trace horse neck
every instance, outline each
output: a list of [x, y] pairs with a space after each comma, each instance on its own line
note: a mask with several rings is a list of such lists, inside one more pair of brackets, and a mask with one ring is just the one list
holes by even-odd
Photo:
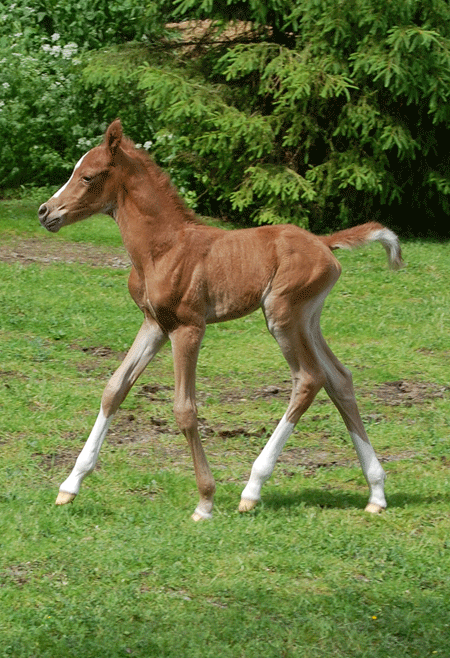
[[127, 250], [136, 269], [141, 271], [145, 269], [149, 260], [155, 261], [172, 248], [178, 239], [179, 231], [192, 222], [193, 215], [184, 206], [183, 202], [169, 186], [164, 174], [154, 165], [155, 169], [133, 166], [127, 168], [127, 175], [124, 179], [118, 195], [116, 218], [122, 237], [124, 245]]

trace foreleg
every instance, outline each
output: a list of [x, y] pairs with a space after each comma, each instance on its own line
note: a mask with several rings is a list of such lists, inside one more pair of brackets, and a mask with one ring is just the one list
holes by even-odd
[[61, 485], [56, 504], [61, 505], [72, 502], [79, 491], [83, 479], [93, 471], [103, 442], [115, 413], [137, 379], [168, 338], [159, 326], [153, 321], [146, 319], [138, 333], [134, 342], [123, 362], [110, 379], [104, 391], [101, 402], [101, 407], [96, 421], [87, 441], [80, 454], [70, 475]]
[[174, 357], [175, 383], [174, 415], [180, 429], [186, 438], [191, 451], [198, 490], [200, 498], [192, 517], [195, 521], [212, 518], [213, 500], [216, 486], [198, 432], [197, 411], [195, 397], [195, 380], [197, 359], [204, 332], [204, 328], [181, 326], [170, 335]]

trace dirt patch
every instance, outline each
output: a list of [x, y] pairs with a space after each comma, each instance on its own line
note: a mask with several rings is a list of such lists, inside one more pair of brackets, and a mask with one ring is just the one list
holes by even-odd
[[156, 383], [154, 384], [146, 384], [139, 387], [136, 393], [137, 396], [143, 397], [150, 401], [158, 401], [156, 402], [168, 401], [172, 397], [173, 386], [162, 385]]
[[17, 586], [20, 587], [26, 584], [30, 581], [32, 573], [32, 569], [30, 567], [30, 562], [20, 565], [13, 565], [0, 572], [0, 587], [8, 583], [12, 583]]
[[263, 387], [247, 389], [228, 389], [222, 392], [219, 397], [220, 401], [224, 403], [229, 403], [240, 402], [248, 400], [279, 398], [288, 400], [291, 392], [292, 387], [290, 381], [285, 380], [280, 384], [264, 386]]
[[[325, 468], [327, 469], [339, 467], [360, 467], [355, 452], [353, 457], [349, 457], [337, 448], [333, 451], [324, 449], [306, 448], [288, 448], [283, 451], [278, 461], [282, 466], [284, 474], [288, 476], [298, 472], [299, 469], [303, 469], [302, 474], [306, 477], [313, 476], [317, 470]], [[378, 456], [380, 462], [384, 463], [393, 462], [411, 459], [417, 456], [415, 452], [410, 450], [406, 450], [394, 455]]]
[[60, 262], [69, 263], [81, 263], [99, 267], [112, 267], [118, 269], [130, 269], [130, 261], [124, 248], [102, 248], [94, 245], [83, 243], [70, 243], [46, 240], [35, 238], [27, 238], [8, 242], [0, 245], [0, 261], [11, 263], [19, 262], [25, 265], [37, 263], [49, 265]]
[[103, 358], [107, 358], [118, 355], [118, 353], [113, 351], [109, 346], [105, 346], [99, 345], [101, 346], [81, 347], [81, 351], [90, 355], [97, 356]]
[[28, 380], [28, 376], [18, 371], [10, 370], [0, 370], [0, 381], [5, 388], [10, 389], [11, 387], [9, 380], [17, 380], [22, 382]]
[[160, 434], [170, 433], [168, 420], [155, 416], [150, 416], [140, 413], [138, 418], [133, 413], [125, 412], [123, 413], [119, 412], [109, 430], [107, 440], [110, 445], [117, 445], [143, 443], [147, 443], [153, 439], [157, 439]]
[[327, 450], [320, 450], [308, 448], [290, 448], [283, 451], [278, 460], [279, 464], [282, 465], [284, 474], [287, 475], [295, 473], [291, 469], [295, 468], [295, 472], [300, 468], [304, 469], [302, 474], [306, 477], [314, 475], [317, 470], [321, 468], [333, 468], [333, 467], [354, 465], [357, 460], [352, 460]]
[[119, 412], [110, 429], [106, 440], [108, 445], [112, 447], [125, 447], [128, 455], [142, 460], [142, 464], [151, 464], [152, 469], [179, 468], [191, 472], [192, 468], [190, 452], [187, 444], [184, 438], [174, 426], [167, 419], [156, 416], [149, 416], [145, 414], [134, 415], [133, 413]]
[[81, 451], [81, 445], [79, 450], [75, 450], [63, 449], [56, 453], [49, 453], [45, 454], [41, 453], [35, 453], [31, 456], [39, 463], [40, 468], [46, 471], [51, 471], [54, 469], [62, 470], [73, 467], [80, 451]]
[[104, 345], [81, 347], [77, 344], [72, 344], [70, 349], [78, 350], [82, 352], [90, 358], [84, 359], [79, 362], [77, 366], [78, 371], [84, 373], [90, 373], [96, 370], [104, 364], [109, 359], [114, 359], [120, 362], [122, 362], [126, 355], [126, 351], [117, 352], [108, 346]]
[[449, 394], [450, 387], [424, 382], [415, 382], [403, 380], [386, 382], [377, 387], [376, 392], [377, 397], [385, 404], [391, 406], [401, 406], [410, 407], [417, 404], [421, 404], [428, 400], [441, 399]]
[[[108, 433], [106, 444], [112, 450], [125, 448], [127, 459], [135, 459], [143, 468], [160, 469], [179, 469], [184, 472], [192, 473], [192, 460], [188, 446], [178, 429], [172, 416], [167, 418], [143, 413], [141, 409], [135, 413], [120, 409]], [[266, 441], [270, 432], [264, 427], [258, 427], [253, 424], [231, 428], [218, 424], [212, 428], [205, 419], [199, 417], [199, 430], [209, 459], [214, 468], [226, 471], [226, 481], [240, 481], [242, 477], [233, 473], [232, 465], [237, 458], [250, 469], [252, 462]], [[356, 454], [350, 445], [340, 446], [331, 443], [324, 434], [321, 446], [286, 447], [278, 459], [277, 475], [287, 478], [300, 474], [307, 478], [313, 477], [322, 469], [333, 469], [341, 467], [360, 469]], [[41, 469], [49, 472], [68, 473], [73, 467], [86, 438], [73, 431], [62, 436], [63, 441], [72, 443], [71, 448], [63, 448], [51, 453], [36, 453], [32, 455]], [[411, 450], [403, 450], [394, 454], [378, 455], [380, 462], [387, 463], [417, 458], [417, 453]], [[153, 487], [132, 491], [152, 497], [157, 493]], [[102, 469], [101, 456], [95, 469]], [[162, 386], [154, 392], [166, 391], [166, 387]], [[234, 438], [243, 439], [236, 443]]]

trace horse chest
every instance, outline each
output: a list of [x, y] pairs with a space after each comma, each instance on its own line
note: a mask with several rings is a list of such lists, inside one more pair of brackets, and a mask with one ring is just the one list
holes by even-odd
[[181, 324], [198, 323], [203, 321], [204, 311], [203, 313], [204, 304], [197, 285], [192, 281], [193, 277], [182, 277], [175, 270], [162, 275], [147, 276], [144, 281], [142, 305], [145, 312], [158, 322], [165, 332], [169, 333]]

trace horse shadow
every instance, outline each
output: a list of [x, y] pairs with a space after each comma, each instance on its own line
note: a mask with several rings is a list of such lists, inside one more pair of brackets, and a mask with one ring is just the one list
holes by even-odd
[[[312, 507], [324, 509], [364, 509], [367, 503], [367, 494], [362, 494], [335, 489], [331, 490], [316, 488], [308, 488], [301, 491], [292, 493], [275, 491], [267, 492], [264, 497], [264, 507], [274, 511], [300, 507]], [[450, 503], [450, 495], [434, 494], [425, 495], [398, 492], [387, 495], [388, 509], [404, 509], [409, 506], [424, 507], [439, 503]]]

